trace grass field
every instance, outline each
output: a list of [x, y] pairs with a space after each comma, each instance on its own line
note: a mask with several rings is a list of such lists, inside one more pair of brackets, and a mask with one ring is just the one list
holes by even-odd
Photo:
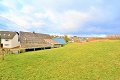
[[120, 41], [105, 41], [103, 42], [94, 42], [82, 44], [76, 43], [70, 43], [65, 46], [65, 47], [48, 50], [39, 51], [31, 52], [24, 53], [16, 55], [8, 55], [6, 56], [4, 61], [0, 61], [0, 80], [120, 80]]

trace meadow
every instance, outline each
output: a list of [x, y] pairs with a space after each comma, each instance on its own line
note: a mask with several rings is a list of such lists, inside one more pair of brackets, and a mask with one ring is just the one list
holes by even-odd
[[29, 52], [18, 54], [16, 54], [6, 55], [4, 61], [0, 60], [0, 80], [120, 80], [120, 42], [119, 40], [116, 40], [112, 41], [95, 42], [83, 43], [85, 44], [77, 43], [70, 43], [64, 46], [64, 47], [46, 50], [44, 50]]

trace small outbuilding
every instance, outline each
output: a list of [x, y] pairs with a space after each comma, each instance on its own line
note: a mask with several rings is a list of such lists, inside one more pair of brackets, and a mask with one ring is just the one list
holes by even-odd
[[58, 42], [54, 40], [50, 39], [43, 39], [49, 44], [50, 44], [52, 48], [56, 48], [61, 47], [61, 44]]
[[63, 45], [67, 44], [65, 40], [63, 39], [65, 38], [53, 38], [51, 39], [59, 43], [60, 43], [61, 46], [65, 46]]

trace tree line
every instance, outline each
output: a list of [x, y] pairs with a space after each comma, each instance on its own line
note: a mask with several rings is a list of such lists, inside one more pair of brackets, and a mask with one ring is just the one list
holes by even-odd
[[120, 40], [120, 34], [115, 34], [117, 35], [109, 35], [106, 37], [107, 39], [116, 40]]

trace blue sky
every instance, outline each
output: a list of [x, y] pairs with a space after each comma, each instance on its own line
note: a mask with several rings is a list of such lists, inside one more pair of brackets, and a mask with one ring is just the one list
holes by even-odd
[[5, 26], [2, 25], [1, 27], [0, 25], [0, 30], [4, 30], [23, 31], [33, 31], [42, 33], [59, 34], [79, 35], [96, 35], [115, 34], [119, 34], [120, 32], [120, 1], [118, 0], [0, 0], [0, 18], [4, 18], [9, 20], [13, 22], [10, 23], [14, 23], [18, 25], [17, 26], [15, 25], [6, 26], [7, 25], [8, 25], [5, 20], [1, 19], [1, 24], [5, 24]]

